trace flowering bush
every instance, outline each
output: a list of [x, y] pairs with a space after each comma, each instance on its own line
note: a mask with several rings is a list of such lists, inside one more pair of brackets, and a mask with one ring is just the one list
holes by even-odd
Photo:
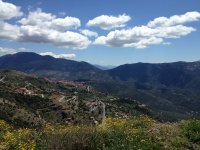
[[4, 121], [0, 120], [0, 149], [5, 150], [9, 149], [24, 150], [36, 150], [40, 149], [65, 150], [65, 149], [72, 150], [129, 150], [144, 150], [153, 149], [157, 150], [167, 149], [171, 150], [188, 149], [192, 149], [196, 150], [200, 149], [199, 137], [200, 129], [200, 124], [199, 120], [185, 121], [178, 123], [160, 123], [156, 122], [148, 117], [144, 116], [140, 116], [138, 117], [134, 117], [130, 119], [111, 118], [107, 118], [103, 123], [96, 125], [91, 126], [81, 125], [74, 126], [70, 125], [50, 125], [48, 124], [42, 128], [39, 129], [15, 128], [11, 126]]
[[2, 149], [11, 149], [28, 150], [26, 149], [30, 150], [34, 150], [36, 145], [35, 139], [33, 138], [37, 138], [36, 137], [32, 135], [36, 132], [30, 129], [17, 129], [19, 130], [9, 131], [5, 132], [5, 133], [2, 139]]

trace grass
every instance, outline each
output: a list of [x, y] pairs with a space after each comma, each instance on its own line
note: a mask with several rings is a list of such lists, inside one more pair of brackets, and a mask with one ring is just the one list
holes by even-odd
[[80, 126], [76, 126], [52, 125], [48, 124], [42, 128], [38, 129], [19, 128], [15, 128], [11, 126], [1, 119], [0, 124], [0, 149], [35, 150], [149, 150], [153, 149], [157, 150], [161, 150], [165, 149], [170, 150], [182, 150], [191, 149], [196, 150], [200, 149], [200, 120], [193, 120], [183, 121], [176, 123], [160, 123], [156, 122], [148, 117], [144, 116], [140, 116], [138, 117], [134, 117], [130, 119], [108, 118], [101, 124], [93, 126], [88, 126], [84, 125]]

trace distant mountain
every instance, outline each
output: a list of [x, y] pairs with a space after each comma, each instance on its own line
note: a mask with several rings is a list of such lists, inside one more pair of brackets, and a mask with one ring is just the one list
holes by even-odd
[[145, 104], [150, 108], [157, 112], [156, 116], [162, 116], [163, 120], [167, 120], [174, 121], [178, 119], [198, 116], [199, 118], [200, 116], [200, 62], [181, 62], [169, 63], [153, 64], [147, 63], [125, 64], [109, 70], [102, 70], [86, 62], [79, 62], [63, 59], [57, 59], [50, 56], [43, 56], [33, 53], [19, 53], [11, 55], [7, 55], [0, 57], [0, 69], [11, 69], [33, 74], [42, 77], [46, 77], [55, 80], [74, 80], [83, 81], [93, 86], [99, 91], [119, 97], [123, 97], [130, 98]]
[[168, 63], [156, 64], [142, 63], [130, 64], [122, 65], [116, 68], [112, 69], [108, 71], [110, 76], [115, 80], [126, 81], [133, 81], [140, 84], [154, 84], [154, 86], [163, 86], [170, 87], [187, 88], [191, 88], [196, 90], [200, 90], [199, 88], [200, 86], [200, 63], [199, 61], [197, 62], [182, 62]]
[[115, 68], [116, 66], [109, 65], [105, 66], [99, 65], [93, 65], [96, 67], [102, 70], [107, 70]]
[[103, 71], [88, 63], [84, 62], [79, 62], [71, 60], [61, 59], [57, 59], [53, 57], [49, 56], [42, 56], [35, 53], [29, 52], [22, 52], [14, 54], [11, 55], [7, 55], [0, 57], [0, 69], [11, 69], [25, 72], [32, 73], [42, 76], [49, 77], [47, 78], [62, 80], [60, 79], [79, 80], [94, 80], [98, 79], [100, 80], [104, 80], [104, 78], [107, 78], [104, 72]]
[[200, 117], [200, 62], [177, 62], [173, 63], [153, 64], [146, 63], [126, 64], [107, 71], [110, 76], [112, 77], [113, 81], [99, 82], [94, 84], [95, 88], [103, 92], [114, 94], [118, 96], [123, 96], [130, 97], [145, 104], [155, 111], [158, 111], [157, 115], [161, 116], [162, 120], [174, 121], [178, 119], [182, 119], [190, 117]]

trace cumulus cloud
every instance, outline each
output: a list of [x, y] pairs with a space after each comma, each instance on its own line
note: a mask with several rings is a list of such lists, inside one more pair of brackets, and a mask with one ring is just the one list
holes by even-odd
[[56, 18], [56, 16], [51, 14], [52, 13], [48, 13], [42, 12], [43, 11], [39, 8], [35, 11], [33, 11], [29, 12], [28, 16], [25, 18], [23, 18], [20, 20], [18, 22], [24, 25], [39, 25], [43, 23], [45, 23], [49, 21], [49, 22], [54, 19]]
[[80, 26], [80, 20], [77, 18], [72, 17], [58, 18], [55, 16], [49, 13], [42, 12], [41, 8], [36, 10], [37, 11], [31, 12], [30, 12], [27, 18], [23, 18], [18, 22], [22, 24], [20, 27], [20, 31], [21, 35], [18, 37], [18, 41], [28, 42], [43, 43], [50, 43], [59, 47], [69, 48], [78, 49], [83, 49], [87, 47], [90, 43], [90, 41], [87, 37], [75, 32], [69, 31], [66, 29], [71, 28], [76, 28]]
[[146, 25], [140, 26], [136, 26], [132, 28], [128, 29], [116, 30], [110, 32], [105, 36], [99, 36], [92, 44], [105, 45], [113, 47], [125, 47], [142, 48], [146, 48], [147, 46], [154, 45], [162, 44], [166, 45], [167, 42], [164, 40], [171, 38], [179, 38], [183, 36], [185, 36], [195, 31], [196, 31], [196, 29], [192, 27], [184, 26], [183, 24], [187, 22], [196, 21], [197, 21], [199, 17], [198, 16], [199, 13], [195, 12], [189, 12], [187, 13], [179, 16], [178, 20], [177, 15], [169, 18], [162, 23], [158, 21], [160, 19], [153, 19], [155, 20], [150, 22]]
[[101, 36], [97, 38], [94, 42], [94, 44], [105, 45], [113, 47], [128, 47], [141, 48], [145, 48], [150, 45], [156, 45], [164, 43], [164, 39], [171, 38], [178, 38], [182, 36], [184, 36], [194, 31], [195, 31], [195, 29], [191, 27], [187, 27], [182, 25], [176, 25], [178, 26], [166, 27], [160, 27], [155, 29], [145, 26], [133, 27], [132, 29], [122, 30], [117, 30], [109, 32], [107, 36]]
[[17, 52], [16, 50], [12, 48], [0, 47], [0, 53], [7, 54], [13, 54]]
[[24, 14], [20, 11], [20, 7], [16, 6], [15, 5], [10, 3], [4, 2], [1, 0], [0, 1], [0, 39], [3, 39], [16, 40], [19, 35], [19, 29], [17, 25], [13, 25], [6, 22], [4, 21], [6, 20], [23, 15]]
[[40, 55], [44, 56], [48, 56], [46, 55], [54, 57], [55, 58], [59, 58], [68, 59], [72, 59], [76, 57], [76, 54], [56, 54], [52, 52], [43, 52], [45, 53], [40, 53]]
[[153, 45], [160, 44], [163, 42], [163, 38], [152, 36], [157, 32], [145, 26], [140, 26], [142, 27], [133, 27], [132, 29], [124, 30], [118, 30], [112, 31], [106, 36], [101, 36], [97, 38], [94, 42], [94, 44], [105, 45], [113, 47], [128, 47], [141, 48], [145, 48], [149, 45]]
[[52, 28], [53, 28], [61, 31], [72, 28], [76, 28], [75, 29], [81, 26], [80, 20], [78, 18], [72, 17], [66, 17], [64, 18], [58, 18], [52, 21], [52, 26], [51, 24]]
[[[13, 4], [4, 2], [0, 0], [0, 39], [6, 39], [14, 41], [23, 42], [45, 43], [49, 43], [54, 45], [58, 47], [66, 48], [79, 49], [83, 49], [88, 47], [88, 46], [91, 42], [88, 38], [88, 37], [76, 32], [68, 31], [71, 29], [75, 29], [81, 26], [81, 23], [79, 19], [74, 17], [69, 17], [69, 16], [61, 18], [57, 18], [54, 14], [44, 12], [40, 9], [38, 9], [34, 11], [29, 12], [27, 16], [23, 18], [18, 21], [19, 24], [11, 24], [2, 19], [9, 19], [13, 17], [23, 15], [20, 11], [20, 7], [16, 6]], [[9, 13], [11, 14], [13, 15], [9, 15]]]
[[78, 33], [69, 31], [63, 32], [59, 32], [55, 30], [49, 29], [42, 29], [36, 26], [21, 26], [20, 31], [22, 35], [18, 38], [18, 41], [26, 42], [43, 43], [50, 43], [56, 46], [65, 48], [82, 49], [86, 48], [90, 43], [90, 40], [86, 37]]
[[69, 31], [66, 29], [72, 28], [76, 28], [80, 26], [80, 21], [78, 18], [70, 17], [60, 18], [56, 18], [56, 16], [49, 13], [42, 12], [41, 8], [36, 10], [37, 11], [31, 12], [30, 12], [26, 19], [25, 17], [18, 22], [22, 24], [20, 27], [20, 31], [21, 35], [18, 37], [18, 41], [28, 42], [43, 43], [50, 43], [59, 47], [69, 48], [78, 49], [83, 49], [87, 47], [90, 43], [90, 41], [87, 37], [75, 32]]
[[17, 17], [22, 15], [24, 14], [20, 11], [20, 7], [16, 6], [15, 5], [10, 3], [4, 2], [1, 0], [0, 1], [0, 20], [4, 20], [14, 18], [12, 17]]
[[175, 25], [177, 26], [164, 27], [160, 27], [155, 29], [155, 35], [153, 35], [158, 37], [165, 38], [179, 38], [183, 36], [185, 36], [191, 33], [192, 32], [196, 31], [196, 29], [192, 27], [189, 27], [181, 25]]
[[81, 26], [81, 23], [79, 19], [74, 17], [70, 17], [68, 16], [64, 18], [56, 18], [56, 16], [49, 13], [42, 12], [42, 10], [38, 8], [36, 11], [29, 12], [29, 13], [28, 17], [22, 19], [17, 22], [21, 23], [23, 25], [36, 26], [42, 28], [46, 28], [53, 29], [59, 31], [65, 31], [66, 29], [77, 28]]
[[131, 17], [125, 14], [117, 16], [113, 16], [103, 15], [97, 17], [93, 19], [88, 21], [87, 24], [87, 26], [95, 26], [99, 27], [104, 30], [108, 30], [116, 28], [125, 27], [127, 22], [131, 20]]
[[81, 33], [86, 36], [91, 37], [98, 37], [98, 33], [96, 32], [85, 29], [84, 30], [80, 30]]
[[19, 27], [17, 25], [13, 25], [5, 22], [4, 21], [0, 21], [0, 39], [16, 40], [17, 40], [18, 36], [19, 38], [20, 32]]
[[188, 12], [182, 15], [175, 15], [168, 18], [166, 17], [161, 17], [155, 18], [152, 22], [151, 20], [148, 24], [149, 27], [167, 27], [176, 25], [181, 24], [187, 23], [189, 22], [198, 21], [200, 18], [200, 13], [195, 11], [191, 12]]
[[[182, 37], [187, 35], [197, 30], [192, 27], [184, 24], [187, 23], [192, 22], [200, 20], [200, 12], [195, 11], [186, 13], [181, 15], [176, 15], [169, 17], [158, 17], [153, 20], [148, 22], [146, 25], [136, 26], [126, 29], [118, 29], [124, 27], [125, 27], [127, 22], [131, 20], [131, 17], [125, 14], [117, 16], [102, 15], [88, 21], [87, 26], [96, 26], [105, 30], [116, 29], [108, 32], [107, 35], [102, 36], [98, 36], [98, 33], [87, 29], [81, 30], [77, 29], [81, 26], [81, 22], [77, 17], [66, 16], [58, 17], [50, 13], [44, 12], [39, 8], [34, 11], [30, 11], [27, 15], [23, 15], [21, 11], [19, 6], [0, 0], [0, 39], [21, 42], [45, 43], [64, 48], [80, 49], [84, 49], [88, 47], [92, 42], [89, 38], [94, 37], [96, 38], [93, 44], [97, 44], [109, 46], [114, 47], [126, 47], [141, 48], [145, 48], [151, 45], [165, 44], [168, 43], [167, 39], [173, 39]], [[14, 20], [8, 20], [15, 17], [22, 16], [24, 17], [17, 21]]]

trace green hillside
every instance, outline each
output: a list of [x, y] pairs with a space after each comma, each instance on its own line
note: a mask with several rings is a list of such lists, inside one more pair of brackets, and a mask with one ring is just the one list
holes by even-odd
[[[130, 103], [134, 100], [145, 105], [154, 112], [150, 114], [160, 121], [177, 121], [183, 119], [196, 118], [200, 118], [200, 77], [200, 61], [192, 62], [183, 62], [165, 63], [157, 64], [145, 63], [125, 64], [109, 70], [101, 70], [90, 64], [85, 62], [80, 62], [63, 59], [57, 59], [50, 56], [42, 56], [32, 52], [20, 52], [12, 55], [5, 55], [0, 58], [0, 69], [12, 69], [36, 75], [43, 78], [47, 77], [49, 79], [57, 81], [63, 80], [84, 81], [84, 84], [90, 85], [100, 92], [104, 93], [101, 98], [104, 102], [104, 98], [111, 95], [117, 98], [121, 97], [116, 101], [116, 105], [121, 105], [126, 108], [126, 102]], [[59, 87], [51, 84], [52, 88], [48, 89], [49, 84], [45, 85], [40, 78], [40, 82], [45, 86], [42, 90], [45, 91], [47, 86], [47, 93], [53, 89], [62, 93], [60, 96], [66, 91], [62, 91], [63, 86], [62, 84], [60, 89]], [[75, 96], [73, 93], [76, 89], [69, 95], [69, 98]], [[90, 101], [97, 101], [94, 97]], [[82, 94], [84, 98], [88, 94]], [[89, 96], [86, 101], [91, 98]], [[41, 86], [37, 81], [34, 85], [37, 83]], [[133, 106], [128, 104], [131, 108]], [[129, 107], [128, 110], [132, 110]]]
[[[126, 149], [135, 150], [147, 150], [151, 149], [160, 150], [185, 150], [189, 149], [196, 150], [200, 149], [200, 124], [199, 120], [183, 120], [179, 122], [169, 123], [161, 123], [157, 112], [150, 109], [146, 105], [128, 97], [121, 97], [113, 96], [107, 93], [103, 93], [96, 91], [94, 87], [82, 82], [66, 81], [55, 81], [16, 71], [5, 70], [0, 72], [0, 149], [5, 150], [11, 149], [28, 150], [46, 149], [49, 150], [95, 150], [122, 150]], [[118, 87], [115, 85], [112, 91]], [[106, 118], [104, 118], [104, 109]], [[153, 117], [158, 120], [151, 119]]]
[[69, 81], [53, 81], [45, 78], [41, 78], [31, 75], [20, 72], [14, 71], [1, 71], [0, 74], [0, 118], [5, 120], [14, 125], [24, 127], [34, 127], [41, 126], [48, 123], [73, 124], [94, 124], [102, 121], [103, 113], [103, 105], [105, 105], [105, 111], [106, 117], [112, 117], [116, 116], [121, 117], [129, 117], [134, 115], [145, 114], [151, 114], [151, 110], [144, 106], [140, 103], [131, 99], [120, 98], [98, 92], [93, 87], [89, 86], [84, 83]]

